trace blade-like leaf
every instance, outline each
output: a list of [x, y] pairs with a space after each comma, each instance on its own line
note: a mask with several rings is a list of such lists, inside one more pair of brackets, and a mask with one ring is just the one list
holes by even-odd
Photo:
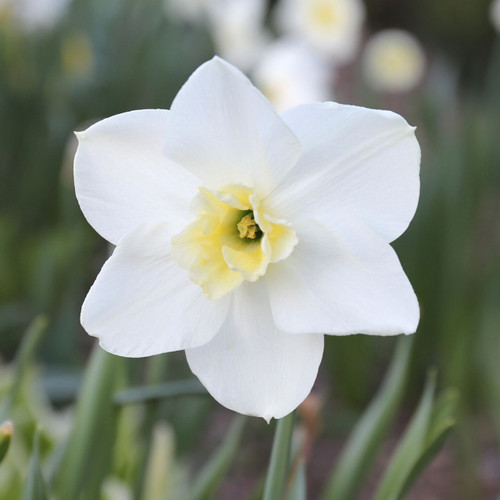
[[124, 370], [127, 360], [107, 353], [96, 344], [86, 371], [82, 386], [79, 394], [73, 428], [65, 454], [55, 480], [60, 498], [68, 499], [79, 498], [84, 491], [84, 498], [96, 499], [99, 493], [102, 481], [111, 467], [111, 459], [115, 435], [117, 426], [118, 408], [112, 401], [113, 395], [124, 379]]
[[428, 377], [425, 388], [417, 409], [409, 424], [399, 445], [394, 453], [383, 477], [380, 483], [375, 496], [375, 500], [396, 500], [404, 489], [405, 483], [419, 459], [425, 451], [426, 447], [426, 439], [430, 422], [432, 417], [433, 403], [436, 381], [435, 373], [431, 373]]
[[[157, 453], [155, 439], [153, 435], [155, 430], [158, 417], [158, 413], [159, 405], [161, 400], [152, 400], [147, 403], [139, 431], [144, 445], [137, 451], [140, 455], [138, 458], [139, 469], [133, 485], [134, 498], [141, 498], [145, 496], [143, 493], [148, 486], [149, 479], [146, 477], [149, 473], [148, 468], [152, 456]], [[168, 364], [168, 354], [150, 357], [146, 366], [146, 382], [148, 385], [159, 384], [164, 378]]]
[[294, 413], [292, 413], [282, 419], [278, 420], [274, 439], [270, 462], [264, 492], [263, 500], [277, 500], [282, 498], [285, 487], [285, 483], [289, 466], [289, 460], [294, 419]]
[[114, 398], [114, 402], [121, 405], [143, 403], [173, 397], [177, 397], [187, 395], [206, 395], [207, 391], [199, 381], [193, 379], [144, 386], [142, 387], [135, 387], [122, 390], [116, 393]]
[[14, 362], [14, 372], [13, 381], [4, 401], [0, 407], [0, 421], [8, 419], [13, 405], [16, 399], [21, 386], [25, 374], [27, 369], [31, 363], [38, 347], [48, 326], [48, 320], [45, 316], [40, 315], [33, 320], [23, 337], [21, 344], [16, 354]]
[[324, 500], [350, 500], [354, 497], [359, 487], [363, 484], [363, 480], [389, 426], [394, 416], [401, 399], [406, 380], [413, 338], [402, 337], [398, 344], [390, 367], [379, 392], [352, 431], [323, 496]]
[[425, 447], [419, 458], [408, 475], [408, 476], [397, 499], [403, 499], [415, 481], [440, 450], [444, 444], [455, 424], [455, 420], [454, 415], [456, 411], [458, 400], [458, 396], [457, 392], [453, 390], [449, 390], [440, 396], [433, 409], [430, 423], [426, 437]]
[[296, 467], [295, 473], [292, 479], [288, 496], [287, 495], [287, 500], [307, 500], [307, 488], [306, 467], [306, 463], [303, 458], [299, 458]]
[[207, 500], [212, 498], [217, 488], [232, 462], [237, 450], [246, 421], [245, 417], [238, 416], [234, 420], [228, 433], [220, 447], [216, 451], [202, 470], [199, 475], [195, 483], [191, 497], [194, 500]]
[[22, 498], [24, 500], [47, 500], [46, 486], [43, 477], [40, 463], [39, 440], [39, 431], [36, 430], [34, 437], [33, 449], [27, 478]]

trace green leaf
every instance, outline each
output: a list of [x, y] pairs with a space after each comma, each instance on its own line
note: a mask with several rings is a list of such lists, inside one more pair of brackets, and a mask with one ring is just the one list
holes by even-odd
[[[151, 458], [155, 453], [158, 453], [156, 439], [153, 435], [158, 417], [160, 400], [151, 400], [146, 405], [139, 432], [140, 437], [144, 445], [137, 450], [139, 454], [137, 462], [139, 464], [137, 474], [133, 483], [133, 492], [134, 498], [144, 498], [144, 492], [149, 486], [147, 476], [150, 472], [148, 469]], [[149, 358], [146, 365], [146, 382], [151, 385], [160, 383], [164, 378], [169, 358], [167, 353]], [[115, 403], [117, 397], [115, 393]]]
[[33, 450], [27, 479], [23, 493], [22, 500], [47, 500], [46, 486], [42, 474], [40, 462], [39, 439], [39, 430], [37, 429], [34, 436]]
[[13, 426], [11, 422], [7, 421], [0, 425], [0, 463], [2, 462], [6, 455], [8, 451], [12, 437], [13, 433]]
[[94, 499], [98, 497], [102, 481], [109, 471], [111, 466], [112, 453], [116, 432], [119, 406], [114, 405], [112, 399], [115, 392], [124, 379], [124, 369], [128, 360], [107, 353], [96, 344], [87, 368], [79, 395], [73, 427], [73, 431], [70, 435], [60, 469], [56, 475], [56, 483], [59, 498], [76, 499], [83, 493], [85, 498]]
[[433, 400], [436, 382], [436, 377], [433, 371], [428, 377], [425, 388], [417, 409], [409, 424], [401, 441], [398, 447], [394, 453], [383, 477], [380, 483], [375, 496], [375, 500], [395, 500], [399, 498], [403, 491], [407, 480], [421, 456], [425, 453], [426, 447], [426, 440], [433, 413]]
[[282, 419], [278, 420], [274, 439], [270, 462], [264, 492], [263, 500], [277, 500], [283, 497], [289, 465], [289, 460], [294, 419], [294, 413], [292, 413]]
[[207, 391], [200, 382], [194, 379], [180, 381], [130, 388], [122, 390], [116, 393], [114, 397], [114, 403], [122, 405], [149, 402], [166, 398], [183, 396], [188, 395], [207, 395]]
[[390, 367], [379, 392], [353, 429], [336, 466], [323, 496], [324, 500], [348, 500], [354, 498], [371, 464], [401, 400], [406, 381], [413, 338], [402, 337], [399, 341]]
[[16, 400], [26, 372], [31, 363], [38, 348], [45, 332], [48, 326], [48, 320], [46, 316], [40, 315], [33, 320], [23, 337], [21, 344], [16, 354], [14, 362], [14, 372], [13, 381], [4, 401], [0, 407], [0, 421], [8, 419], [11, 413], [12, 407]]
[[238, 447], [247, 418], [238, 415], [234, 420], [228, 433], [224, 441], [207, 463], [200, 473], [195, 483], [191, 497], [194, 500], [207, 500], [212, 498], [219, 484], [232, 463]]
[[400, 500], [404, 497], [420, 474], [427, 466], [440, 450], [446, 441], [455, 424], [455, 420], [454, 415], [456, 411], [458, 402], [458, 393], [454, 390], [450, 389], [441, 395], [433, 409], [423, 451], [410, 472], [404, 484], [398, 497]]

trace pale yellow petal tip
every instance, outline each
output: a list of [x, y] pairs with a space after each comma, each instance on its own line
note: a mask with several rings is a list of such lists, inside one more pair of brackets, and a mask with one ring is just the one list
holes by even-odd
[[269, 426], [271, 419], [274, 417], [271, 415], [266, 415], [262, 417], [266, 422]]
[[12, 437], [14, 431], [14, 427], [11, 421], [7, 421], [0, 425], [0, 434], [6, 436]]

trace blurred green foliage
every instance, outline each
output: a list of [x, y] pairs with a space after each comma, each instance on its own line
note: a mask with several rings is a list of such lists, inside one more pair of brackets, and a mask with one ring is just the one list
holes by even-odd
[[[213, 54], [209, 35], [202, 27], [176, 23], [166, 18], [160, 0], [74, 0], [63, 22], [52, 30], [23, 34], [0, 17], [0, 354], [7, 360], [12, 359], [24, 328], [38, 313], [45, 313], [52, 319], [40, 351], [46, 374], [53, 372], [64, 379], [81, 368], [91, 345], [78, 323], [81, 301], [107, 255], [106, 245], [89, 227], [80, 212], [73, 193], [71, 164], [75, 146], [72, 131], [100, 118], [132, 109], [166, 107], [194, 68]], [[465, 475], [460, 475], [466, 498], [481, 498], [476, 482], [478, 447], [477, 417], [492, 424], [500, 441], [500, 307], [500, 232], [497, 218], [500, 210], [500, 93], [500, 43], [497, 36], [495, 51], [491, 47], [492, 31], [487, 22], [487, 1], [463, 3], [458, 10], [454, 2], [413, 1], [403, 14], [402, 2], [367, 1], [375, 26], [395, 25], [414, 26], [434, 50], [427, 82], [404, 102], [395, 102], [361, 92], [357, 104], [395, 108], [417, 126], [423, 153], [421, 202], [411, 228], [394, 244], [420, 300], [423, 318], [415, 339], [406, 394], [409, 402], [415, 402], [430, 364], [437, 367], [443, 385], [460, 391], [458, 453]], [[137, 478], [137, 491], [166, 480], [149, 468], [147, 458], [156, 453], [163, 464], [172, 460], [174, 435], [178, 454], [191, 450], [211, 406], [208, 398], [185, 398], [170, 406], [157, 401], [143, 409], [121, 409], [116, 431], [130, 436], [119, 442], [137, 451], [136, 461], [116, 460], [111, 472], [118, 482], [131, 475]], [[376, 376], [387, 363], [395, 340], [355, 336], [327, 339], [324, 370], [327, 389], [347, 416], [361, 412], [378, 385]], [[36, 388], [35, 371], [31, 366], [19, 397], [24, 410], [16, 417], [22, 442], [11, 446], [14, 493], [20, 497], [25, 476], [19, 464], [25, 464], [40, 414], [45, 422], [60, 418]], [[159, 384], [167, 378], [178, 379], [187, 373], [184, 361], [174, 356], [167, 364], [164, 359], [125, 362], [122, 385]], [[40, 435], [40, 457], [54, 464], [66, 457], [64, 449], [57, 451], [50, 424]], [[473, 85], [457, 85], [458, 75], [464, 72]], [[172, 447], [168, 453], [158, 449], [155, 436]], [[440, 56], [449, 52], [455, 61], [443, 65]], [[5, 392], [10, 376], [2, 373], [0, 384]], [[181, 484], [185, 473], [180, 465], [176, 473]], [[169, 420], [167, 428], [159, 426], [160, 417]], [[75, 396], [72, 388], [65, 393], [68, 400]], [[127, 428], [139, 429], [139, 438]]]

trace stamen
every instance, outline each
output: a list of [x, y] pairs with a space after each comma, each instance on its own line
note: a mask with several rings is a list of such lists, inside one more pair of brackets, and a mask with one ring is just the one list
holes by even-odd
[[239, 237], [243, 239], [245, 238], [253, 240], [262, 237], [262, 232], [260, 228], [253, 218], [253, 213], [249, 213], [243, 217], [237, 225], [237, 228], [239, 233]]

